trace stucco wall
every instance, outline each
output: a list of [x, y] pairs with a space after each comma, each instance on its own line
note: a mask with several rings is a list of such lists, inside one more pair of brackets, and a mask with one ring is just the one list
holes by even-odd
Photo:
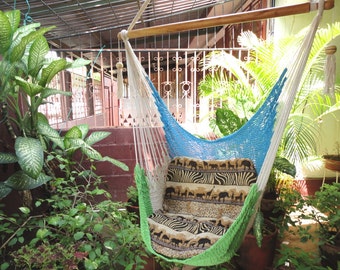
[[[333, 152], [334, 153], [337, 143], [340, 144], [340, 111], [324, 116], [316, 124], [319, 130], [318, 147], [318, 154], [321, 155]], [[274, 38], [277, 39], [287, 36], [296, 34], [304, 28], [309, 26], [315, 16], [317, 11], [310, 12], [312, 13], [289, 16], [275, 19], [274, 28]], [[329, 171], [324, 169], [323, 162], [320, 158], [311, 157], [311, 160], [304, 166], [301, 169], [299, 177], [308, 178], [323, 178], [325, 173], [326, 178], [335, 176], [335, 172]], [[335, 7], [331, 10], [324, 10], [323, 17], [319, 27], [327, 27], [328, 24], [340, 21], [339, 13], [340, 15], [340, 0], [335, 0]], [[331, 42], [332, 45], [336, 45], [338, 49], [336, 53], [337, 64], [336, 81], [340, 85], [340, 37], [338, 37]], [[305, 0], [276, 0], [276, 6], [284, 6], [308, 2]]]

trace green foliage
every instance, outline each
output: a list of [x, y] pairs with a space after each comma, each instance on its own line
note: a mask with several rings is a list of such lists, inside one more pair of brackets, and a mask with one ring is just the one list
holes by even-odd
[[305, 251], [300, 248], [296, 247], [290, 247], [286, 245], [282, 245], [279, 251], [280, 255], [279, 259], [275, 262], [275, 267], [285, 266], [294, 267], [293, 269], [300, 270], [326, 270], [327, 268], [320, 266], [320, 264], [321, 258], [314, 253]]
[[[324, 184], [321, 188], [321, 190], [316, 192], [314, 196], [307, 197], [304, 201], [305, 205], [310, 206], [310, 211], [303, 211], [299, 217], [299, 219], [310, 219], [318, 224], [318, 232], [320, 239], [320, 245], [326, 242], [334, 245], [336, 241], [340, 241], [340, 183], [334, 183], [332, 184]], [[303, 233], [309, 235], [308, 231], [300, 231]]]
[[[204, 68], [212, 71], [201, 81], [199, 86], [200, 94], [207, 97], [211, 97], [214, 102], [213, 106], [218, 107], [223, 104], [222, 108], [216, 111], [215, 115], [211, 117], [221, 133], [227, 135], [235, 131], [238, 126], [242, 126], [257, 110], [269, 93], [283, 69], [287, 67], [292, 59], [287, 56], [287, 51], [296, 51], [305, 32], [300, 33], [277, 41], [271, 40], [261, 40], [251, 32], [243, 32], [238, 38], [240, 45], [249, 50], [250, 55], [245, 62], [241, 61], [232, 55], [222, 51], [214, 52], [207, 57], [208, 60]], [[340, 23], [336, 22], [317, 31], [312, 49], [303, 74], [301, 87], [298, 91], [283, 137], [280, 147], [280, 156], [285, 157], [293, 164], [299, 164], [312, 154], [316, 153], [317, 140], [318, 134], [316, 122], [320, 116], [339, 108], [339, 85], [335, 85], [337, 90], [334, 97], [323, 95], [322, 91], [323, 73], [325, 58], [324, 48], [335, 38], [340, 35]], [[231, 116], [231, 122], [227, 119]]]
[[[32, 215], [27, 207], [20, 207], [20, 213], [9, 217], [0, 210], [1, 234], [1, 256], [11, 265], [15, 265], [21, 269], [75, 269], [82, 266], [86, 269], [116, 269], [120, 267], [131, 270], [136, 264], [138, 269], [142, 269], [146, 253], [144, 249], [138, 225], [135, 224], [136, 216], [125, 210], [126, 205], [120, 202], [112, 202], [108, 193], [100, 187], [102, 181], [93, 170], [85, 170], [75, 168], [71, 171], [68, 179], [58, 178], [53, 183], [53, 192], [48, 198], [35, 201], [35, 212], [44, 209], [43, 214]], [[60, 168], [71, 167], [65, 163], [74, 163], [70, 160], [66, 161], [63, 157], [57, 155], [53, 158], [60, 161]], [[34, 233], [32, 238], [26, 237], [27, 232]], [[6, 256], [6, 248], [13, 251], [9, 251], [10, 257]], [[77, 182], [71, 180], [77, 178]]]
[[258, 211], [257, 211], [253, 226], [253, 232], [256, 239], [257, 244], [260, 249], [262, 245], [263, 235], [262, 231], [264, 226], [264, 218], [262, 212]]
[[296, 210], [304, 206], [303, 198], [299, 191], [293, 188], [284, 187], [280, 191], [279, 198], [275, 201], [275, 205], [273, 211], [274, 214], [280, 214], [277, 218], [272, 217], [271, 219], [275, 224], [278, 228], [281, 235], [286, 231], [293, 234], [294, 232], [290, 230], [291, 226], [295, 227], [298, 223], [292, 217], [292, 213], [296, 212]]
[[136, 187], [137, 186], [129, 186], [127, 190], [127, 196], [128, 202], [132, 204], [133, 205], [138, 205], [138, 191]]
[[118, 267], [140, 269], [145, 262], [143, 258], [146, 254], [143, 247], [139, 229], [135, 222], [136, 217], [125, 210], [125, 204], [111, 201], [108, 193], [101, 188], [104, 183], [96, 173], [96, 162], [108, 162], [125, 170], [129, 170], [125, 164], [110, 157], [102, 156], [92, 145], [106, 138], [110, 133], [100, 131], [89, 133], [89, 127], [85, 125], [74, 126], [63, 136], [49, 125], [47, 118], [37, 111], [49, 96], [71, 94], [55, 89], [47, 87], [56, 74], [69, 68], [86, 65], [91, 62], [81, 58], [70, 64], [64, 59], [49, 61], [45, 58], [49, 48], [44, 34], [52, 28], [40, 28], [39, 24], [34, 23], [19, 27], [20, 11], [14, 10], [7, 12], [0, 11], [0, 51], [1, 55], [0, 68], [0, 84], [1, 122], [5, 124], [14, 140], [14, 153], [0, 153], [0, 164], [17, 163], [20, 168], [12, 175], [0, 182], [0, 199], [6, 196], [13, 190], [28, 190], [41, 186], [46, 195], [42, 198], [34, 198], [34, 204], [20, 207], [12, 216], [4, 212], [5, 205], [0, 205], [0, 270], [12, 267], [23, 269], [94, 269], [114, 269]]
[[[47, 61], [46, 56], [49, 51], [49, 46], [44, 35], [51, 28], [39, 28], [41, 24], [35, 23], [19, 27], [20, 13], [17, 9], [6, 12], [0, 11], [0, 28], [1, 38], [0, 51], [1, 55], [0, 70], [0, 102], [3, 108], [1, 122], [5, 122], [8, 129], [15, 141], [15, 153], [0, 153], [0, 164], [18, 163], [21, 170], [17, 172], [4, 181], [0, 182], [0, 198], [7, 196], [12, 189], [21, 190], [36, 188], [55, 177], [53, 171], [45, 159], [46, 153], [52, 150], [62, 152], [70, 161], [76, 151], [81, 151], [85, 157], [95, 160], [109, 162], [125, 170], [129, 169], [125, 164], [109, 157], [102, 157], [91, 145], [107, 137], [110, 133], [98, 131], [87, 136], [89, 129], [87, 125], [81, 125], [73, 127], [63, 137], [50, 126], [45, 116], [38, 112], [39, 106], [43, 104], [50, 95], [71, 95], [71, 93], [49, 88], [48, 85], [51, 81], [60, 71], [89, 64], [91, 62], [80, 58], [70, 64], [64, 59]], [[70, 174], [70, 167], [66, 173]]]
[[[319, 237], [319, 244], [328, 243], [333, 244], [340, 239], [340, 183], [335, 183], [331, 184], [324, 184], [321, 188], [321, 190], [310, 196], [302, 197], [300, 193], [294, 189], [281, 189], [280, 197], [275, 206], [275, 212], [283, 211], [285, 215], [273, 220], [280, 228], [280, 232], [288, 231], [290, 233], [294, 233], [290, 228], [292, 226], [297, 228], [297, 233], [300, 238], [301, 242], [305, 242], [309, 240], [314, 240], [311, 231], [312, 226], [299, 226], [303, 220], [309, 220], [314, 222], [318, 226], [316, 231]], [[292, 217], [291, 213], [294, 213], [294, 220]]]
[[227, 135], [231, 134], [235, 132], [243, 126], [247, 121], [247, 119], [243, 118], [241, 118], [231, 110], [223, 107], [224, 108], [217, 108], [216, 111], [216, 124], [218, 127], [220, 131], [224, 136]]

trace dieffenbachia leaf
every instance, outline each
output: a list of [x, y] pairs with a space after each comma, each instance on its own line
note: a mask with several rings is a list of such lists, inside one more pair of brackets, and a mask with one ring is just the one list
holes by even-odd
[[16, 190], [26, 190], [35, 188], [44, 184], [53, 178], [49, 176], [42, 173], [35, 179], [29, 176], [23, 171], [20, 170], [11, 175], [8, 179], [4, 182], [6, 186]]
[[18, 160], [17, 156], [13, 153], [8, 153], [0, 152], [0, 164], [9, 164], [13, 163], [18, 162]]
[[15, 144], [15, 148], [16, 154], [18, 158], [18, 162], [22, 170], [28, 175], [33, 178], [37, 178], [41, 172], [43, 167], [44, 159], [43, 148], [39, 140], [33, 138], [23, 137], [17, 137]]

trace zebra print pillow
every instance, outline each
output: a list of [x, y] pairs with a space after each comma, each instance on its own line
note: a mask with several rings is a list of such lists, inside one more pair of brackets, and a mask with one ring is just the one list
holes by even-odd
[[166, 184], [166, 188], [164, 200], [163, 211], [159, 211], [150, 216], [148, 220], [151, 231], [151, 235], [154, 250], [168, 257], [187, 258], [200, 253], [209, 247], [221, 237], [240, 213], [245, 199], [250, 189], [250, 185], [256, 182], [257, 174], [252, 161], [248, 159], [241, 159], [210, 161], [199, 160], [183, 157], [177, 157], [169, 164]]
[[256, 182], [257, 174], [252, 161], [248, 159], [241, 159], [210, 161], [199, 160], [182, 157], [177, 157], [169, 164], [166, 182], [166, 188], [163, 207], [165, 211], [178, 214], [190, 214], [196, 216], [216, 218], [223, 216], [233, 219], [235, 219], [242, 207], [245, 199], [250, 189], [250, 185]]

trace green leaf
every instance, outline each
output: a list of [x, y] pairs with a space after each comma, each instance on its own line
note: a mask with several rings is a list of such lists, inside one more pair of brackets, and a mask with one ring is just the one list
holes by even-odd
[[12, 153], [6, 153], [0, 152], [0, 164], [7, 164], [14, 163], [18, 161], [18, 159], [16, 155]]
[[49, 125], [49, 123], [42, 120], [38, 119], [37, 128], [38, 132], [50, 140], [62, 149], [64, 149], [64, 143], [63, 139], [57, 131]]
[[11, 25], [8, 18], [5, 14], [4, 12], [0, 11], [0, 54], [4, 54], [9, 48], [11, 44], [12, 40], [12, 30]]
[[93, 239], [94, 239], [92, 234], [90, 233], [86, 233], [86, 237], [87, 237], [89, 241], [93, 241]]
[[101, 232], [103, 228], [103, 225], [98, 223], [94, 225], [96, 226], [93, 227], [94, 232]]
[[98, 151], [84, 143], [85, 147], [82, 147], [81, 149], [84, 154], [88, 157], [95, 160], [100, 160], [98, 161], [102, 160], [102, 156]]
[[8, 246], [12, 246], [16, 244], [17, 242], [17, 238], [15, 237], [13, 238], [12, 238], [10, 242], [9, 241]]
[[85, 141], [88, 145], [92, 145], [106, 138], [107, 137], [112, 133], [109, 132], [101, 131], [97, 131], [92, 133], [85, 139]]
[[73, 238], [77, 241], [81, 239], [82, 237], [83, 239], [84, 233], [85, 232], [76, 232], [73, 236]]
[[263, 212], [258, 211], [255, 218], [253, 227], [254, 235], [255, 236], [258, 247], [261, 247], [262, 245], [263, 234], [262, 232], [264, 224], [264, 219], [262, 213]]
[[129, 171], [129, 167], [124, 163], [122, 162], [107, 156], [105, 156], [100, 160], [103, 161], [107, 161], [120, 168], [125, 171]]
[[13, 34], [16, 31], [19, 26], [20, 22], [20, 10], [9, 10], [11, 11], [6, 11], [5, 14], [8, 18], [11, 26], [12, 32]]
[[44, 98], [44, 99], [50, 97], [48, 96], [56, 95], [61, 94], [59, 95], [68, 96], [72, 96], [72, 92], [67, 92], [60, 90], [53, 89], [49, 88], [44, 88], [44, 89], [41, 93], [41, 97]]
[[42, 173], [35, 179], [30, 177], [22, 171], [17, 171], [8, 178], [4, 183], [9, 187], [16, 190], [26, 190], [35, 188], [44, 184], [53, 178]]
[[8, 186], [3, 182], [0, 182], [0, 199], [6, 197], [12, 190], [12, 188]]
[[19, 207], [19, 209], [22, 213], [27, 214], [31, 213], [30, 212], [30, 209], [27, 207]]
[[81, 139], [82, 137], [82, 133], [80, 129], [76, 126], [75, 126], [66, 132], [64, 140], [64, 145], [65, 149], [72, 150], [71, 152], [73, 152], [77, 149], [78, 149], [85, 144], [83, 140]]
[[54, 28], [55, 27], [50, 27], [46, 28], [41, 28], [35, 31], [33, 31], [26, 35], [22, 28], [19, 28], [18, 31], [22, 31], [22, 32], [25, 36], [22, 37], [21, 40], [19, 38], [19, 42], [12, 43], [15, 44], [11, 52], [10, 59], [12, 63], [19, 61], [23, 56], [25, 52], [26, 48], [29, 43], [33, 41], [40, 36], [45, 34], [48, 31]]
[[285, 173], [291, 176], [295, 177], [296, 173], [296, 169], [295, 165], [290, 162], [285, 158], [277, 156], [274, 161], [273, 168], [274, 168], [279, 171], [283, 173]]
[[16, 154], [18, 158], [18, 162], [23, 171], [28, 175], [33, 178], [37, 178], [41, 172], [43, 167], [44, 159], [43, 148], [39, 140], [33, 138], [21, 137], [17, 137], [15, 144], [15, 148]]
[[67, 131], [66, 135], [65, 133], [65, 138], [72, 139], [81, 139], [82, 137], [82, 133], [81, 129], [77, 126], [75, 126], [73, 127]]
[[48, 229], [44, 228], [40, 228], [40, 230], [39, 228], [36, 234], [36, 237], [40, 239], [43, 239], [50, 234], [50, 231]]
[[57, 226], [59, 224], [60, 218], [61, 217], [55, 216], [51, 216], [48, 220], [48, 224], [55, 226]]
[[58, 73], [66, 68], [66, 65], [67, 63], [65, 59], [61, 58], [62, 59], [55, 60], [49, 64], [46, 68], [43, 68], [41, 78], [39, 81], [39, 85], [46, 87], [47, 84], [51, 82], [51, 81], [55, 76]]
[[44, 36], [40, 36], [35, 39], [35, 40], [31, 46], [29, 51], [28, 62], [28, 70], [29, 74], [33, 77], [36, 77], [40, 70], [43, 66], [45, 59], [46, 54], [49, 52], [49, 46], [47, 41], [45, 37]]
[[67, 63], [67, 67], [66, 67], [67, 69], [72, 68], [76, 68], [85, 66], [91, 64], [92, 61], [90, 60], [86, 60], [82, 58], [79, 58], [74, 61], [70, 63]]
[[82, 136], [81, 139], [82, 137], [83, 141], [88, 133], [89, 129], [89, 125], [87, 124], [79, 124], [81, 125], [77, 125], [77, 126], [81, 132]]
[[44, 88], [42, 86], [35, 84], [32, 83], [23, 79], [24, 78], [18, 77], [16, 75], [15, 79], [17, 84], [22, 88], [25, 93], [31, 97], [33, 97], [40, 93], [41, 93]]
[[0, 266], [0, 270], [5, 270], [9, 268], [10, 266], [10, 264], [6, 262], [4, 264], [3, 262]]
[[[85, 265], [85, 269], [89, 270], [93, 270], [98, 269], [99, 265], [94, 261], [92, 261], [91, 257], [93, 257], [93, 253], [95, 255], [95, 254], [93, 251], [89, 254], [90, 258], [91, 259], [86, 259], [84, 263]], [[95, 256], [94, 257], [93, 259], [95, 259]]]
[[242, 119], [231, 110], [226, 108], [218, 108], [216, 111], [216, 123], [219, 129], [224, 136], [228, 135], [233, 133], [243, 126], [243, 125], [246, 121], [246, 119]]

